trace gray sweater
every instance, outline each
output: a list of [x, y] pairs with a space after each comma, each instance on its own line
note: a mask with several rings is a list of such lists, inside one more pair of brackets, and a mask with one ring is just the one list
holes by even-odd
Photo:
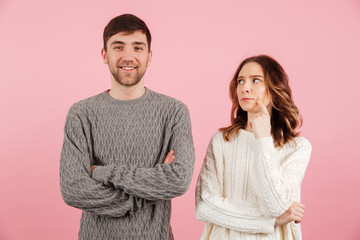
[[[189, 114], [187, 107], [182, 103], [174, 99], [152, 91], [146, 88], [145, 94], [138, 99], [126, 101], [122, 101], [114, 99], [108, 95], [107, 91], [95, 96], [76, 103], [69, 110], [65, 126], [64, 140], [60, 163], [60, 183], [61, 191], [64, 201], [69, 205], [83, 210], [79, 234], [79, 239], [90, 240], [135, 239], [151, 239], [158, 240], [173, 239], [170, 223], [171, 205], [171, 199], [185, 193], [190, 185], [193, 171], [194, 159], [194, 151]], [[163, 164], [166, 155], [172, 148], [175, 152], [175, 161], [171, 164]], [[91, 176], [90, 165], [98, 165]]]

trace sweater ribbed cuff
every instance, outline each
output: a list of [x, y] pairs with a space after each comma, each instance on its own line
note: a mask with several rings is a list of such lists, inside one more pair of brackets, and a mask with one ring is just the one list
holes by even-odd
[[270, 234], [274, 232], [275, 224], [275, 218], [262, 218], [264, 219], [260, 219], [261, 224], [260, 222], [259, 226], [260, 224], [259, 230], [258, 228], [259, 233], [263, 233]]
[[267, 138], [262, 138], [253, 140], [250, 144], [251, 147], [254, 152], [271, 152], [275, 150], [273, 143], [273, 138], [271, 137], [265, 137]]

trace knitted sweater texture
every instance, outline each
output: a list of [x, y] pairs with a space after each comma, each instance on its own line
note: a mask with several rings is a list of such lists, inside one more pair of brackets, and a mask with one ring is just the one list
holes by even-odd
[[303, 137], [295, 138], [296, 144], [289, 142], [281, 148], [274, 148], [272, 137], [255, 139], [254, 134], [241, 129], [238, 134], [228, 143], [224, 140], [221, 132], [216, 133], [209, 144], [205, 159], [198, 179], [196, 191], [196, 214], [198, 219], [206, 222], [201, 240], [242, 240], [261, 239], [281, 240], [302, 239], [300, 225], [292, 222], [282, 226], [275, 226], [275, 219], [287, 210], [294, 201], [300, 202], [301, 183], [309, 161], [311, 152], [311, 144]]
[[[171, 199], [185, 193], [190, 185], [193, 171], [194, 159], [194, 150], [189, 115], [187, 107], [177, 100], [154, 92], [146, 88], [145, 94], [138, 99], [126, 101], [121, 101], [111, 98], [107, 91], [95, 96], [76, 103], [70, 108], [66, 121], [64, 139], [60, 163], [60, 183], [61, 191], [64, 201], [69, 205], [83, 210], [80, 224], [79, 239], [86, 240], [108, 240], [123, 239], [130, 240], [151, 239], [162, 240], [173, 239], [170, 223], [171, 205]], [[175, 152], [175, 161], [171, 164], [163, 164], [166, 155], [172, 148]], [[91, 175], [90, 165], [98, 165]]]

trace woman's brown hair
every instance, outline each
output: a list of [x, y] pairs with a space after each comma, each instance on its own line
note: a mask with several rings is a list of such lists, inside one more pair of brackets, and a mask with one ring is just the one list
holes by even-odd
[[231, 115], [231, 125], [220, 129], [222, 131], [224, 139], [227, 141], [231, 141], [232, 137], [236, 135], [240, 129], [245, 129], [247, 122], [247, 112], [240, 107], [237, 95], [238, 76], [242, 68], [246, 63], [255, 62], [261, 66], [264, 73], [265, 80], [267, 87], [267, 89], [271, 97], [272, 112], [271, 119], [271, 135], [273, 136], [275, 147], [281, 147], [290, 141], [294, 141], [295, 137], [299, 136], [299, 132], [297, 130], [302, 124], [302, 118], [292, 98], [292, 94], [289, 85], [288, 77], [281, 65], [274, 59], [266, 55], [260, 55], [258, 56], [254, 56], [243, 60], [237, 69], [230, 83], [230, 97], [232, 102]]

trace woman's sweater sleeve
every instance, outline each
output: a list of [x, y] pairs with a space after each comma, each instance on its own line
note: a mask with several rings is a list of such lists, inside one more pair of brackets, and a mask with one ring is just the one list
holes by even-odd
[[309, 161], [312, 148], [309, 141], [302, 137], [296, 138], [296, 144], [291, 142], [284, 146], [283, 154], [280, 159], [279, 152], [275, 150], [272, 137], [255, 139], [251, 144], [251, 148], [255, 155], [255, 170], [256, 174], [255, 179], [257, 182], [255, 185], [255, 191], [258, 196], [262, 214], [272, 217], [277, 217], [284, 213], [292, 204], [299, 189]]
[[252, 233], [272, 233], [274, 229], [275, 218], [266, 217], [262, 215], [257, 204], [252, 202], [235, 200], [223, 197], [223, 174], [224, 168], [221, 148], [222, 134], [215, 134], [208, 147], [206, 155], [198, 180], [196, 190], [196, 215], [199, 220], [208, 222], [238, 231]]

